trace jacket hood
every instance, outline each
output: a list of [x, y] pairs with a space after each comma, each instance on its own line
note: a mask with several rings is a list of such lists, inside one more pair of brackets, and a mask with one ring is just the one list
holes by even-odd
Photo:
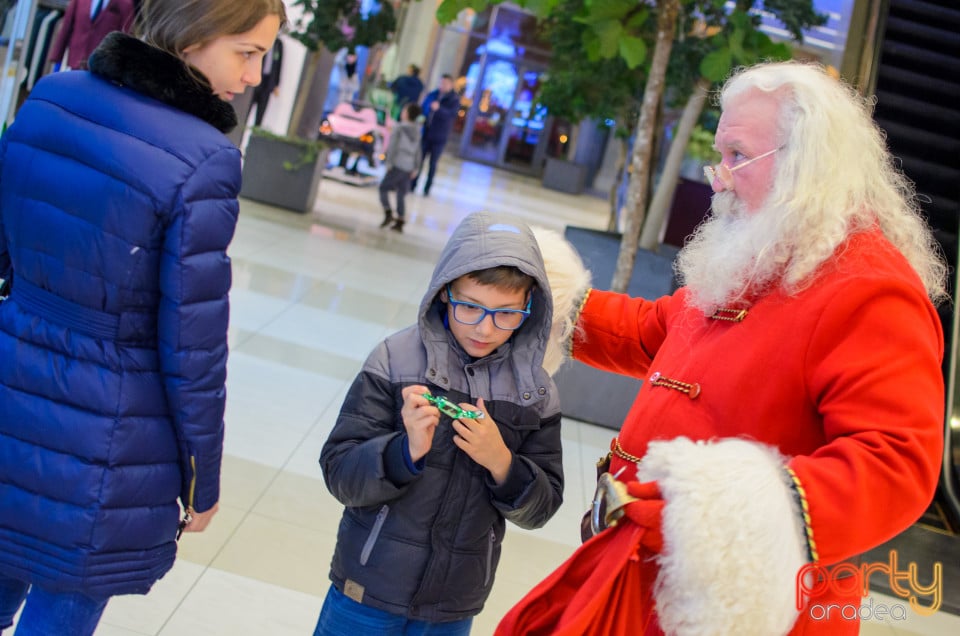
[[410, 142], [419, 141], [417, 140], [420, 130], [419, 125], [414, 122], [399, 122], [395, 125], [393, 134], [402, 135]]
[[107, 36], [90, 56], [88, 66], [91, 72], [115, 83], [127, 87], [206, 121], [222, 132], [229, 132], [237, 126], [237, 118], [234, 108], [214, 94], [210, 85], [199, 71], [190, 67], [174, 55], [120, 32], [113, 32]]
[[447, 356], [457, 355], [451, 348], [446, 329], [443, 324], [445, 306], [438, 294], [447, 284], [468, 273], [498, 266], [513, 266], [534, 278], [536, 283], [532, 291], [531, 315], [502, 348], [511, 347], [521, 397], [526, 405], [543, 397], [541, 389], [551, 381], [542, 366], [545, 349], [550, 336], [553, 308], [553, 300], [542, 257], [535, 235], [527, 225], [515, 218], [483, 212], [476, 212], [466, 217], [454, 231], [440, 255], [428, 289], [419, 307], [418, 324], [428, 357], [428, 368], [444, 369], [455, 362]]

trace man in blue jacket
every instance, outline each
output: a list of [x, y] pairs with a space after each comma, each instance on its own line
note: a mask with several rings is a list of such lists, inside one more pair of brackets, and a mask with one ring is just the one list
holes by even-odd
[[[421, 140], [423, 163], [429, 155], [429, 165], [427, 178], [423, 191], [424, 196], [428, 196], [436, 172], [437, 164], [447, 142], [452, 125], [457, 115], [459, 107], [459, 97], [453, 88], [454, 84], [452, 76], [448, 74], [443, 74], [440, 80], [439, 87], [428, 93], [422, 104], [422, 109], [425, 119]], [[420, 175], [419, 171], [412, 179], [410, 191], [414, 192]]]
[[408, 103], [417, 103], [424, 88], [424, 84], [420, 79], [420, 68], [414, 64], [410, 64], [408, 68], [408, 74], [396, 78], [389, 87], [394, 95], [395, 119], [399, 119], [399, 115], [403, 107]]

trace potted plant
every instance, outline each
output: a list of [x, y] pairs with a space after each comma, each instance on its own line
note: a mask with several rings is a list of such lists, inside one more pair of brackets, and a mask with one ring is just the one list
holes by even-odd
[[[301, 212], [312, 210], [326, 161], [327, 151], [324, 145], [317, 141], [318, 130], [312, 130], [304, 136], [275, 134], [259, 128], [253, 128], [244, 155], [242, 196], [273, 205]], [[293, 18], [289, 35], [306, 46], [309, 53], [304, 74], [306, 80], [300, 88], [288, 131], [298, 131], [322, 54], [348, 47], [373, 46], [389, 39], [397, 25], [393, 5], [386, 0], [369, 12], [363, 11], [361, 0], [294, 0], [291, 4]]]
[[322, 142], [294, 137], [276, 135], [262, 128], [253, 127], [246, 147], [240, 196], [272, 205], [304, 213], [312, 209], [326, 162], [327, 150]]

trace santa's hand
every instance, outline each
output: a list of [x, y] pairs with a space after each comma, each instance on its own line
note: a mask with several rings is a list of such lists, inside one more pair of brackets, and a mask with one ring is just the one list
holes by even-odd
[[512, 462], [512, 454], [504, 442], [497, 425], [486, 410], [483, 399], [479, 398], [476, 406], [466, 403], [461, 403], [459, 407], [469, 410], [480, 410], [485, 415], [478, 419], [462, 419], [453, 420], [454, 431], [458, 434], [454, 437], [454, 443], [465, 452], [476, 462], [488, 470], [497, 485], [502, 485], [506, 479]]
[[626, 517], [636, 524], [647, 529], [641, 542], [643, 546], [652, 552], [657, 553], [661, 552], [663, 548], [662, 515], [665, 502], [662, 498], [657, 481], [643, 482], [632, 481], [627, 483], [627, 493], [638, 500], [628, 503], [623, 509]]

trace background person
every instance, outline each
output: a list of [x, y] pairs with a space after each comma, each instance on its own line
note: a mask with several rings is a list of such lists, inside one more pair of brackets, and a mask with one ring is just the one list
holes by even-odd
[[[453, 77], [445, 73], [441, 78], [438, 88], [428, 93], [422, 104], [422, 111], [425, 118], [422, 131], [423, 162], [429, 157], [429, 165], [427, 177], [423, 190], [424, 196], [428, 196], [436, 171], [439, 159], [443, 152], [459, 109], [459, 97], [454, 89]], [[420, 176], [419, 172], [412, 179], [410, 188], [411, 192], [416, 190], [417, 181]]]
[[414, 64], [409, 64], [407, 75], [400, 76], [391, 83], [390, 88], [394, 96], [394, 117], [399, 119], [399, 114], [404, 106], [408, 103], [419, 103], [420, 96], [424, 89], [424, 85], [420, 78], [420, 68]]
[[[393, 231], [401, 232], [405, 222], [405, 196], [408, 190], [411, 175], [416, 174], [420, 166], [421, 158], [420, 127], [416, 122], [420, 114], [420, 107], [415, 103], [408, 103], [402, 108], [399, 121], [392, 130], [389, 145], [386, 152], [385, 163], [387, 171], [379, 186], [379, 194], [384, 213], [384, 219], [380, 226], [382, 229], [390, 224]], [[388, 198], [389, 191], [396, 192], [396, 217], [394, 217]]]
[[137, 9], [132, 0], [71, 0], [64, 14], [62, 25], [48, 55], [48, 61], [58, 69], [66, 53], [66, 69], [86, 69], [87, 59], [105, 37], [113, 31], [129, 32], [133, 26], [134, 19]]
[[[676, 267], [685, 287], [656, 301], [592, 289], [583, 303], [572, 344], [573, 357], [594, 366], [645, 380], [612, 448], [611, 469], [639, 501], [626, 505], [629, 520], [585, 543], [570, 561], [586, 572], [592, 563], [576, 559], [642, 528], [638, 560], [624, 562], [655, 598], [610, 599], [629, 625], [650, 625], [646, 633], [790, 634], [858, 634], [859, 589], [827, 589], [797, 610], [797, 574], [806, 563], [830, 566], [866, 551], [900, 533], [924, 512], [936, 489], [943, 441], [944, 389], [940, 366], [944, 340], [933, 302], [945, 300], [945, 265], [917, 207], [911, 184], [896, 168], [864, 99], [816, 66], [780, 62], [749, 68], [729, 79], [721, 95], [722, 114], [714, 142], [723, 159], [713, 170], [713, 213], [679, 254]], [[545, 612], [534, 600], [545, 591], [538, 588], [503, 619], [498, 634], [525, 634], [524, 624]], [[852, 607], [825, 617], [810, 607]]]
[[217, 511], [223, 432], [230, 262], [225, 253], [237, 221], [241, 153], [223, 134], [237, 124], [229, 99], [260, 82], [261, 57], [272, 45], [286, 14], [281, 0], [148, 0], [142, 8], [141, 40], [117, 32], [107, 37], [90, 59], [90, 72], [55, 73], [40, 80], [0, 143], [0, 277], [12, 282], [10, 296], [0, 304], [0, 629], [8, 627], [26, 597], [17, 629], [25, 633], [85, 635], [93, 632], [111, 595], [144, 593], [173, 566], [182, 504], [186, 511], [185, 532], [202, 531]]

